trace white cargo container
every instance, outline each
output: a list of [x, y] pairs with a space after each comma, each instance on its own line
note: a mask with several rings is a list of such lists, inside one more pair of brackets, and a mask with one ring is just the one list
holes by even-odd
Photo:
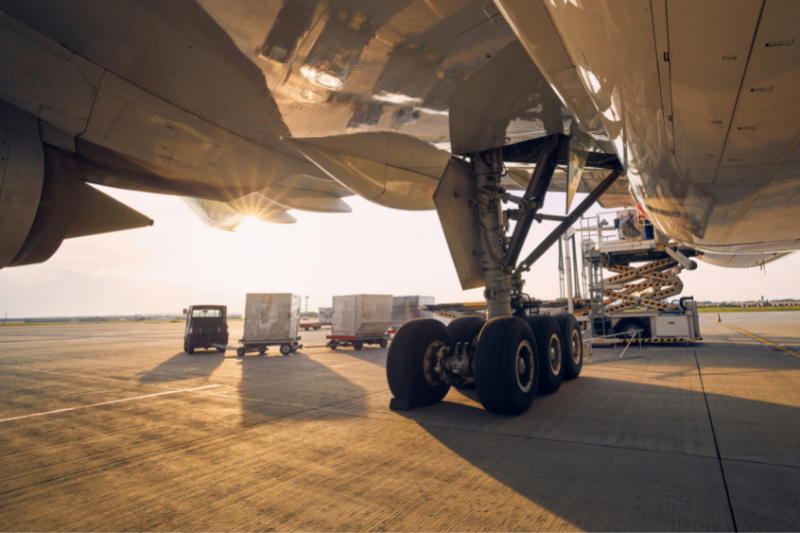
[[392, 309], [393, 299], [391, 295], [353, 295], [351, 296], [334, 296], [333, 301], [332, 337], [348, 337], [355, 338], [384, 336], [392, 322]]
[[246, 299], [243, 342], [260, 341], [284, 341], [297, 339], [300, 320], [301, 297], [293, 294], [247, 294]]
[[427, 296], [393, 296], [392, 323], [390, 330], [397, 330], [406, 322], [413, 319], [420, 318], [433, 318], [433, 313], [429, 311], [424, 311], [420, 310], [421, 305], [435, 305], [435, 298]]
[[333, 311], [333, 307], [323, 307], [319, 308], [318, 315], [318, 322], [325, 325], [331, 325], [332, 323]]

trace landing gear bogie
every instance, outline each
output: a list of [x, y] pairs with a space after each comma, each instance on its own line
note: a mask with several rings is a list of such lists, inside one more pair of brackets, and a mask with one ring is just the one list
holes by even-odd
[[474, 389], [473, 361], [479, 335], [486, 322], [483, 318], [474, 316], [465, 316], [454, 319], [448, 324], [447, 328], [450, 333], [454, 348], [456, 360], [450, 363], [452, 369], [460, 371], [451, 373], [451, 384], [458, 389]]

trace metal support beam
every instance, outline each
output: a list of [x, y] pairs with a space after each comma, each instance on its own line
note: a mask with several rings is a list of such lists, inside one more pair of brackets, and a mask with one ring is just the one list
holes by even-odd
[[529, 270], [531, 265], [537, 261], [564, 233], [577, 220], [590, 208], [611, 185], [624, 173], [624, 169], [618, 167], [597, 186], [570, 214], [566, 220], [562, 221], [556, 229], [548, 235], [527, 258], [520, 263], [515, 270], [513, 276], [518, 277], [523, 272]]
[[504, 265], [506, 269], [513, 268], [517, 261], [523, 245], [538, 211], [543, 206], [545, 196], [557, 164], [558, 157], [563, 145], [569, 142], [569, 138], [560, 134], [547, 136], [547, 141], [540, 152], [535, 170], [529, 182], [520, 204], [519, 217], [508, 245], [508, 249], [504, 259]]

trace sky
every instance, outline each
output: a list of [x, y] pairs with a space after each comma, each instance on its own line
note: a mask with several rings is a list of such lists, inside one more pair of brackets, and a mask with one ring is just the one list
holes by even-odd
[[[380, 206], [354, 196], [346, 199], [354, 211], [348, 214], [326, 214], [292, 211], [298, 222], [290, 226], [247, 220], [234, 234], [204, 226], [177, 197], [97, 187], [156, 221], [153, 227], [66, 240], [52, 258], [44, 264], [0, 270], [0, 318], [7, 312], [9, 318], [65, 316], [97, 316], [123, 314], [180, 314], [182, 309], [195, 304], [227, 304], [230, 313], [242, 312], [246, 293], [293, 293], [308, 297], [308, 310], [331, 305], [333, 295], [378, 294], [435, 296], [437, 303], [482, 300], [482, 289], [462, 291], [435, 211], [401, 211]], [[735, 300], [800, 298], [800, 255], [796, 254], [766, 265], [766, 274], [758, 269], [727, 269], [701, 263], [697, 270], [683, 273], [684, 295], [692, 295], [698, 300]], [[527, 294], [543, 299], [559, 297], [556, 244], [525, 276]], [[547, 221], [533, 226], [521, 257], [527, 255], [556, 224]], [[544, 213], [563, 214], [565, 201], [563, 193], [549, 193]], [[598, 207], [589, 213], [605, 210]]]

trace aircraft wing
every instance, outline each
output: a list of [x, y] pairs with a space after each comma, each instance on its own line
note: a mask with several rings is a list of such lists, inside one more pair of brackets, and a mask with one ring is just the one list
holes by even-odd
[[[69, 206], [96, 201], [97, 195], [79, 185], [91, 183], [181, 196], [206, 223], [229, 230], [248, 215], [270, 222], [302, 222], [302, 211], [344, 213], [350, 210], [344, 199], [352, 193], [389, 208], [433, 209], [433, 194], [449, 159], [567, 133], [595, 152], [615, 155], [635, 181], [619, 181], [600, 200], [607, 207], [631, 205], [630, 192], [665, 233], [685, 243], [728, 253], [795, 249], [800, 241], [797, 227], [772, 223], [768, 213], [778, 209], [791, 219], [800, 207], [792, 113], [796, 113], [791, 78], [770, 86], [772, 77], [793, 76], [794, 48], [781, 42], [782, 24], [795, 19], [769, 8], [755, 48], [736, 36], [750, 34], [760, 18], [745, 10], [736, 14], [737, 24], [716, 28], [721, 37], [705, 44], [707, 31], [678, 31], [699, 21], [718, 24], [711, 6], [696, 16], [684, 11], [651, 13], [622, 3], [601, 17], [592, 0], [563, 6], [535, 0], [476, 0], [345, 0], [172, 0], [168, 2], [107, 1], [0, 0], [0, 48], [6, 61], [0, 72], [0, 124], [8, 149], [0, 207], [0, 223], [13, 229], [0, 242], [0, 267], [41, 262], [55, 253], [63, 238], [147, 225], [149, 218], [110, 203], [88, 222]], [[722, 76], [704, 55], [683, 54], [686, 63], [664, 70], [665, 45], [691, 51], [727, 41], [755, 54], [751, 72], [738, 62], [736, 75]], [[780, 98], [759, 100], [767, 112], [740, 112], [784, 125], [771, 137], [743, 118], [731, 127], [737, 100], [760, 110], [753, 98], [774, 93]], [[588, 170], [577, 191], [587, 191], [601, 179], [602, 171]], [[691, 121], [713, 107], [721, 117], [702, 127]], [[534, 163], [508, 170], [524, 182]], [[557, 173], [550, 190], [568, 189]], [[688, 85], [708, 87], [708, 92], [684, 93]], [[737, 152], [721, 158], [724, 145]], [[722, 131], [730, 132], [731, 142], [726, 145]], [[706, 94], [726, 95], [707, 102]]]

